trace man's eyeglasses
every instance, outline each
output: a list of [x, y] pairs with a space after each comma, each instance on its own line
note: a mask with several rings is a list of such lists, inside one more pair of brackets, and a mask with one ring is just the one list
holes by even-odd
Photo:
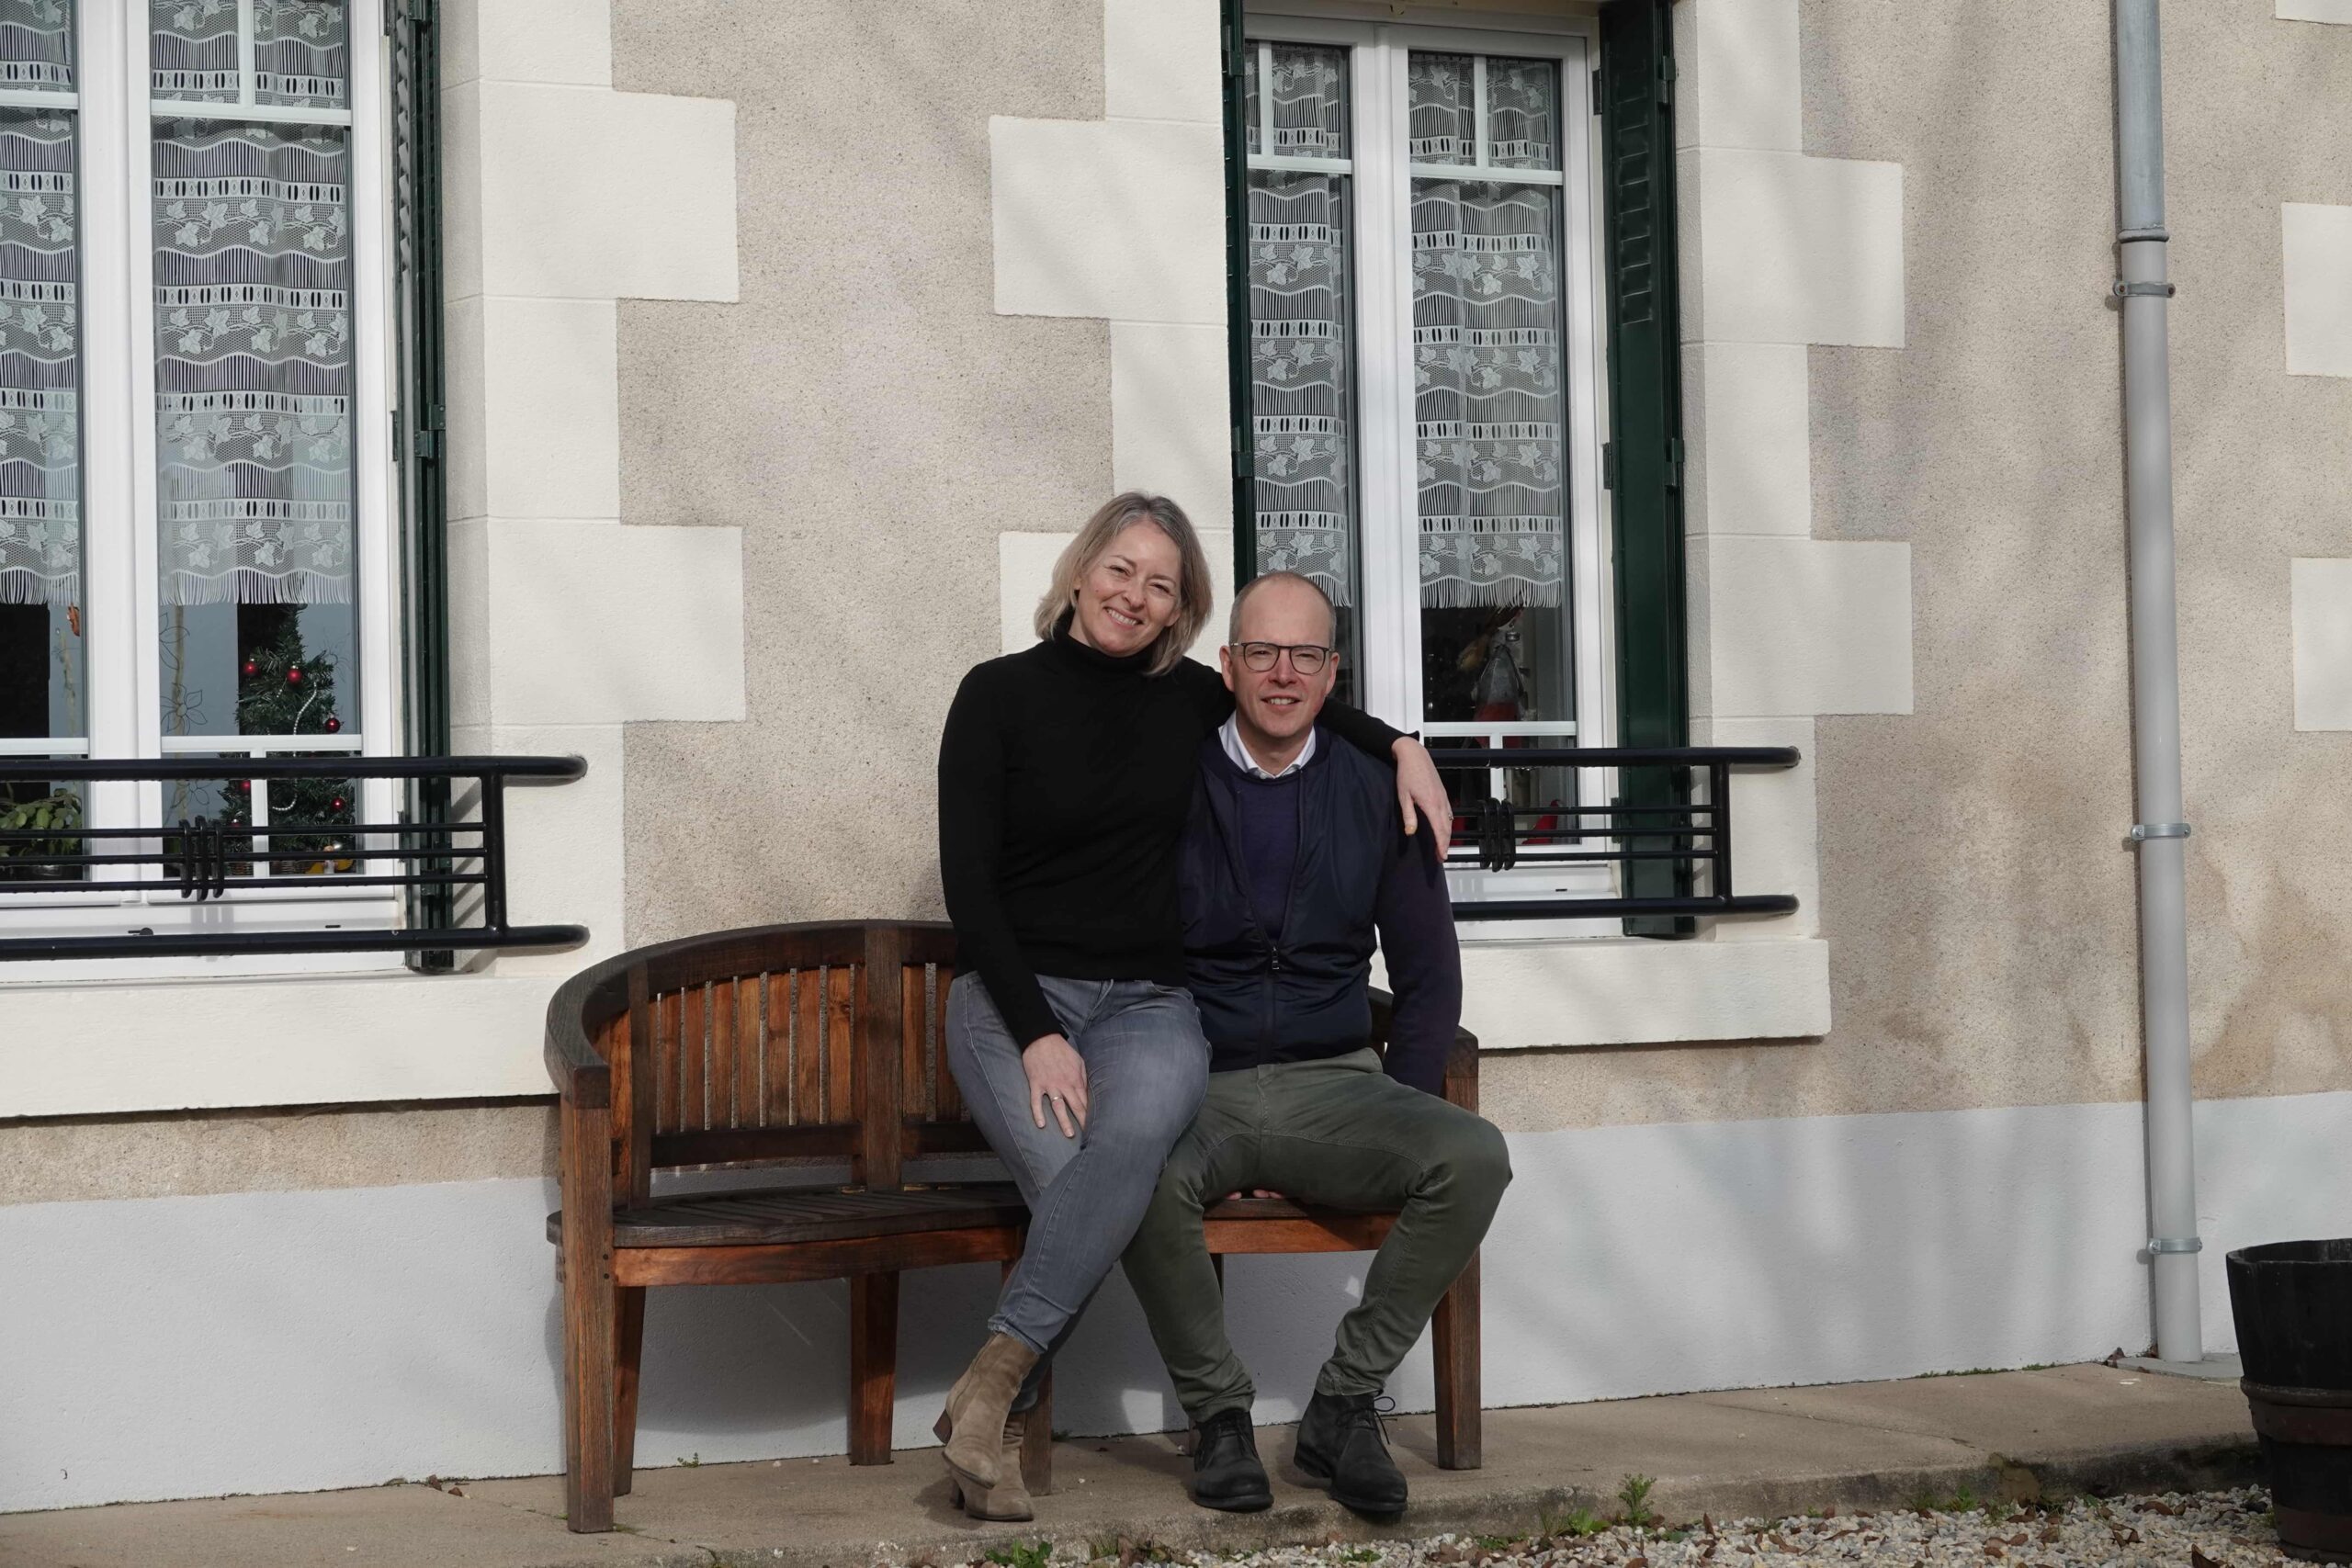
[[1294, 671], [1302, 676], [1312, 676], [1319, 673], [1337, 650], [1319, 645], [1285, 645], [1259, 641], [1236, 644], [1237, 652], [1245, 667], [1255, 673], [1271, 671], [1281, 655], [1288, 654]]

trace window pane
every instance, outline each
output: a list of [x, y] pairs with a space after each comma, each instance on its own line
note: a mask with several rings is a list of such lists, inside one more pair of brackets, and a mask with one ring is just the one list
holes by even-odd
[[264, 104], [341, 108], [346, 104], [348, 71], [347, 15], [344, 0], [255, 0], [255, 99]]
[[242, 84], [238, 9], [235, 0], [151, 0], [151, 91], [155, 97], [209, 102], [236, 102]]
[[[243, 37], [239, 0], [151, 0], [151, 90], [155, 97], [183, 101], [342, 108], [347, 104], [348, 27], [345, 0], [250, 0], [252, 37]], [[252, 80], [244, 76], [249, 45]]]
[[74, 90], [74, 7], [65, 0], [0, 0], [0, 85], [20, 95], [60, 94], [60, 106], [0, 108], [0, 738], [79, 738], [86, 733], [78, 412], [79, 364], [76, 157], [76, 115], [62, 99]]
[[1472, 56], [1413, 52], [1408, 59], [1408, 157], [1412, 163], [1466, 165], [1475, 162], [1475, 60]]
[[1269, 151], [1279, 156], [1310, 158], [1345, 158], [1348, 154], [1347, 55], [1344, 50], [1276, 43], [1271, 46], [1272, 141]]
[[1493, 58], [1487, 62], [1488, 163], [1497, 167], [1551, 170], [1561, 169], [1558, 67], [1555, 62]]
[[163, 722], [167, 734], [356, 733], [356, 643], [353, 606], [351, 265], [345, 133], [337, 128], [159, 120], [153, 141], [159, 573], [163, 616]]
[[[1562, 215], [1559, 187], [1467, 179], [1417, 179], [1412, 182], [1416, 449], [1424, 723], [1452, 726], [1560, 726], [1553, 735], [1495, 731], [1453, 743], [1512, 747], [1568, 744], [1576, 719], [1572, 622], [1566, 567], [1565, 321], [1560, 284]], [[1487, 62], [1489, 165], [1556, 166], [1556, 69], [1544, 62]], [[1466, 131], [1475, 108], [1474, 62], [1455, 56], [1414, 56], [1416, 162], [1470, 161], [1472, 149], [1443, 142]], [[1573, 773], [1559, 769], [1510, 769], [1501, 775], [1507, 797], [1547, 837], [1566, 819], [1541, 820], [1544, 807], [1575, 802]], [[1468, 795], [1485, 796], [1486, 775], [1457, 775]]]
[[[1351, 181], [1345, 175], [1254, 170], [1249, 175], [1253, 458], [1258, 570], [1296, 570], [1316, 579], [1340, 609], [1340, 699], [1355, 701], [1356, 513], [1351, 277]], [[1272, 47], [1275, 147], [1290, 156], [1343, 156], [1348, 111], [1344, 51], [1276, 45]]]

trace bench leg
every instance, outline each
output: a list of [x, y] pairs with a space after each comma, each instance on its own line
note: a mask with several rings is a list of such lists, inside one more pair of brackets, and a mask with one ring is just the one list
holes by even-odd
[[1476, 1469], [1482, 1466], [1482, 1404], [1478, 1259], [1474, 1257], [1437, 1307], [1432, 1325], [1435, 1368], [1438, 1464], [1444, 1469]]
[[638, 1421], [639, 1377], [647, 1292], [643, 1286], [617, 1288], [616, 1307], [616, 1370], [614, 1405], [614, 1489], [616, 1495], [628, 1495], [633, 1488], [633, 1457]]
[[564, 1203], [561, 1233], [567, 1527], [574, 1532], [609, 1531], [613, 1527], [614, 1399], [617, 1353], [616, 1314], [617, 1292], [612, 1277], [611, 1160], [607, 1111], [580, 1109], [568, 1100], [562, 1105], [560, 1154]]
[[882, 1465], [891, 1463], [899, 1277], [896, 1272], [855, 1275], [851, 1278], [851, 1379], [850, 1456], [853, 1465]]

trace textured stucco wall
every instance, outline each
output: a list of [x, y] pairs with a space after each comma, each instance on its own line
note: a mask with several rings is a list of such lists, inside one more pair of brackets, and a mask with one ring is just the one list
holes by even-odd
[[[1830, 944], [1835, 1029], [1819, 1042], [1546, 1052], [1489, 1060], [1489, 1106], [1518, 1128], [2127, 1100], [2139, 1093], [2128, 660], [2112, 248], [2111, 85], [2106, 12], [2009, 0], [1801, 0], [1802, 152], [1901, 167], [1903, 321], [1897, 346], [1808, 348], [1811, 536], [1908, 547], [1913, 711], [1816, 719], [1821, 927]], [[787, 915], [935, 911], [929, 814], [931, 744], [956, 672], [993, 650], [994, 531], [1066, 525], [1102, 493], [1109, 470], [1108, 347], [1099, 321], [995, 315], [990, 306], [988, 117], [1091, 119], [1102, 113], [1101, 0], [924, 6], [882, 19], [848, 4], [669, 6], [618, 0], [615, 83], [627, 90], [723, 94], [740, 106], [741, 305], [623, 305], [624, 512], [639, 522], [744, 525], [749, 723], [634, 725], [628, 735], [630, 941]], [[2177, 302], [2174, 321], [2195, 1003], [2202, 1093], [2295, 1092], [2352, 1085], [2332, 961], [2349, 934], [2342, 736], [2293, 730], [2288, 560], [2352, 555], [2352, 524], [2335, 502], [2352, 468], [2343, 381], [2284, 373], [2278, 204], [2352, 201], [2352, 144], [2312, 118], [2351, 117], [2352, 30], [2281, 22], [2258, 0], [2167, 8], [2167, 103]], [[866, 108], [882, 83], [899, 84], [886, 118]], [[807, 62], [863, 59], [854, 75]]]
[[[2120, 842], [2133, 809], [2117, 321], [2101, 298], [2114, 275], [2110, 46], [2107, 10], [2012, 0], [1942, 0], [1897, 7], [1843, 0], [1802, 0], [1804, 153], [1902, 164], [1905, 314], [1902, 347], [1809, 349], [1812, 531], [1815, 538], [1902, 540], [1912, 548], [1914, 712], [1816, 720], [1822, 928], [1830, 943], [1835, 1031], [1817, 1043], [1621, 1048], [1488, 1057], [1484, 1101], [1509, 1128], [2118, 1100], [2140, 1094], [2134, 864]], [[2282, 345], [2280, 204], [2352, 202], [2352, 30], [2278, 21], [2267, 0], [2165, 7], [2176, 457], [2194, 1032], [2199, 1093], [2210, 1097], [2295, 1093], [2352, 1086], [2352, 1010], [2341, 955], [2352, 942], [2352, 739], [2295, 730], [2289, 560], [2352, 556], [2352, 381], [2288, 374]]]
[[997, 535], [1001, 528], [1072, 527], [1110, 493], [1109, 337], [1102, 321], [999, 316], [994, 310], [988, 121], [992, 114], [1091, 119], [1102, 114], [1102, 0], [932, 0], [880, 6], [854, 0], [616, 0], [616, 85], [726, 96], [737, 102], [741, 304], [623, 303], [620, 333], [623, 512], [637, 523], [742, 526], [748, 723], [634, 725], [626, 742], [629, 942], [766, 919], [938, 913], [931, 794], [937, 728], [963, 670], [997, 652]]

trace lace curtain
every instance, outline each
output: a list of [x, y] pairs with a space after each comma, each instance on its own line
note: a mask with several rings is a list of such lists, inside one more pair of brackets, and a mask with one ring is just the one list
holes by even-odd
[[[1354, 518], [1348, 178], [1337, 174], [1253, 169], [1249, 175], [1249, 248], [1257, 552], [1260, 570], [1293, 570], [1310, 576], [1340, 606], [1352, 601]], [[1340, 50], [1273, 45], [1270, 82], [1261, 83], [1257, 50], [1250, 51], [1245, 85], [1250, 151], [1302, 158], [1347, 156], [1345, 54]], [[1264, 147], [1267, 109], [1271, 109], [1272, 146]]]
[[[1421, 603], [1430, 608], [1561, 604], [1566, 575], [1559, 187], [1469, 179], [1417, 178], [1412, 181], [1414, 356]], [[1488, 167], [1558, 168], [1555, 68], [1548, 62], [1493, 59], [1487, 62]], [[1416, 53], [1408, 65], [1411, 157], [1422, 165], [1476, 163], [1475, 62], [1470, 57]]]
[[[159, 536], [165, 604], [346, 603], [351, 597], [353, 547], [351, 246], [346, 131], [326, 125], [158, 119], [153, 145]], [[338, 107], [344, 100], [347, 47], [341, 0], [254, 0], [254, 101], [284, 106]], [[215, 101], [241, 96], [234, 0], [153, 0], [153, 69], [157, 94]]]
[[[344, 0], [253, 0], [254, 38], [252, 102], [270, 107], [345, 107], [348, 77], [347, 30]], [[238, 0], [151, 0], [151, 90], [155, 97], [209, 103], [238, 103], [242, 96]]]
[[[77, 264], [74, 120], [70, 109], [0, 108], [0, 603], [74, 604], [81, 599], [82, 537], [79, 507]], [[72, 93], [75, 85], [72, 59], [73, 8], [65, 0], [0, 0], [0, 85], [17, 91]]]

